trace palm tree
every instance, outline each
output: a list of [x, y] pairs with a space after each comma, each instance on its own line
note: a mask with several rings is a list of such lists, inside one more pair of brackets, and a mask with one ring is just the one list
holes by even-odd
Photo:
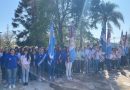
[[98, 4], [96, 4], [96, 6], [91, 7], [90, 15], [92, 22], [92, 26], [94, 27], [95, 26], [96, 28], [96, 24], [99, 23], [102, 25], [102, 30], [105, 30], [106, 33], [106, 28], [112, 27], [111, 24], [112, 23], [120, 29], [120, 22], [118, 21], [123, 21], [124, 23], [124, 19], [122, 13], [116, 10], [117, 7], [118, 9], [118, 5], [117, 5], [113, 3], [108, 2], [104, 3], [106, 2], [102, 2]]

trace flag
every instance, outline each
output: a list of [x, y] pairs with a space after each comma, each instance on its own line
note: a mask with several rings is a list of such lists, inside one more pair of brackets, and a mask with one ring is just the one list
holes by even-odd
[[75, 48], [71, 47], [69, 47], [69, 49], [70, 61], [73, 62], [76, 58], [76, 53]]
[[101, 35], [100, 38], [100, 43], [102, 47], [103, 52], [107, 53], [106, 52], [106, 30], [102, 29]]
[[48, 52], [50, 59], [54, 59], [54, 54], [55, 42], [55, 37], [53, 24], [52, 22], [50, 29], [50, 34], [49, 41]]
[[76, 58], [75, 43], [75, 28], [73, 24], [69, 27], [69, 31], [71, 31], [69, 33], [70, 35], [69, 48], [70, 61], [72, 61], [73, 62]]
[[38, 66], [40, 66], [45, 59], [47, 55], [45, 54], [41, 61], [38, 63]]

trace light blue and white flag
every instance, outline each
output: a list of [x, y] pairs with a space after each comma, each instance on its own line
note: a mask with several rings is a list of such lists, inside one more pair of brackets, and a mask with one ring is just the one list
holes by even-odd
[[73, 24], [69, 27], [70, 34], [69, 32], [70, 36], [69, 50], [70, 60], [72, 63], [76, 58], [75, 44], [75, 28]]
[[53, 23], [51, 23], [50, 32], [49, 44], [48, 48], [48, 52], [50, 59], [54, 60], [52, 59], [54, 59], [54, 55], [55, 43], [55, 39], [54, 28]]

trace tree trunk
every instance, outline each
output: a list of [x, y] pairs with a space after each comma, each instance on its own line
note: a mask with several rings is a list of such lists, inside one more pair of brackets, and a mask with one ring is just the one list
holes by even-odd
[[63, 46], [63, 33], [62, 28], [63, 30], [62, 25], [62, 23], [59, 23], [59, 41], [60, 39], [59, 45], [62, 46]]
[[104, 32], [105, 36], [105, 41], [103, 45], [104, 49], [103, 47], [103, 50], [106, 54], [107, 43], [106, 39], [107, 40], [106, 36], [107, 36], [106, 30], [106, 26], [107, 20], [105, 19], [104, 18], [102, 30]]
[[80, 29], [80, 46], [82, 49], [83, 37], [82, 39], [83, 32], [82, 34], [82, 29]]

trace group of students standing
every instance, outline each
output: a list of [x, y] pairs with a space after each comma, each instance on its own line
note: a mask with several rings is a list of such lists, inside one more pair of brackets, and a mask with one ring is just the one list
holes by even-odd
[[86, 45], [88, 46], [83, 49], [78, 48], [76, 49], [77, 57], [73, 65], [75, 66], [73, 68], [74, 72], [78, 72], [79, 74], [79, 72], [88, 73], [92, 72], [96, 73], [102, 70], [107, 69], [109, 71], [113, 70], [114, 69], [118, 70], [124, 67], [129, 65], [130, 63], [130, 49], [120, 46], [115, 47], [110, 50], [106, 53], [103, 52], [102, 47], [97, 45], [94, 46], [90, 45]]
[[2, 77], [2, 83], [4, 84], [8, 84], [4, 87], [15, 88], [16, 86], [16, 81], [22, 82], [24, 86], [28, 85], [29, 80], [36, 80], [40, 81], [45, 80], [45, 77], [47, 77], [51, 80], [53, 80], [56, 78], [61, 77], [66, 73], [68, 79], [72, 79], [71, 74], [72, 60], [70, 60], [69, 55], [69, 51], [67, 47], [62, 48], [62, 50], [58, 45], [55, 49], [55, 53], [53, 61], [52, 58], [51, 60], [48, 53], [47, 48], [41, 47], [23, 47], [19, 48], [17, 47], [13, 49], [0, 49], [0, 62]]
[[124, 51], [122, 47], [114, 48], [112, 49], [112, 53], [106, 56], [101, 47], [97, 45], [94, 46], [88, 45], [84, 48], [76, 48], [76, 60], [71, 59], [70, 56], [69, 48], [67, 47], [62, 48], [58, 46], [55, 48], [55, 52], [54, 59], [50, 59], [47, 48], [41, 47], [23, 47], [19, 48], [17, 47], [14, 49], [8, 49], [0, 50], [0, 61], [2, 76], [2, 83], [7, 84], [8, 87], [11, 88], [15, 88], [16, 83], [17, 79], [19, 82], [23, 82], [24, 87], [25, 86], [28, 85], [29, 80], [36, 80], [41, 81], [45, 79], [45, 77], [48, 77], [50, 81], [63, 76], [64, 76], [65, 74], [68, 80], [72, 80], [72, 72], [75, 73], [90, 73], [92, 70], [95, 74], [96, 73], [101, 70], [104, 70], [105, 66], [107, 70], [118, 69], [125, 66], [129, 63], [129, 60], [127, 56], [129, 56], [130, 52], [129, 53]]

